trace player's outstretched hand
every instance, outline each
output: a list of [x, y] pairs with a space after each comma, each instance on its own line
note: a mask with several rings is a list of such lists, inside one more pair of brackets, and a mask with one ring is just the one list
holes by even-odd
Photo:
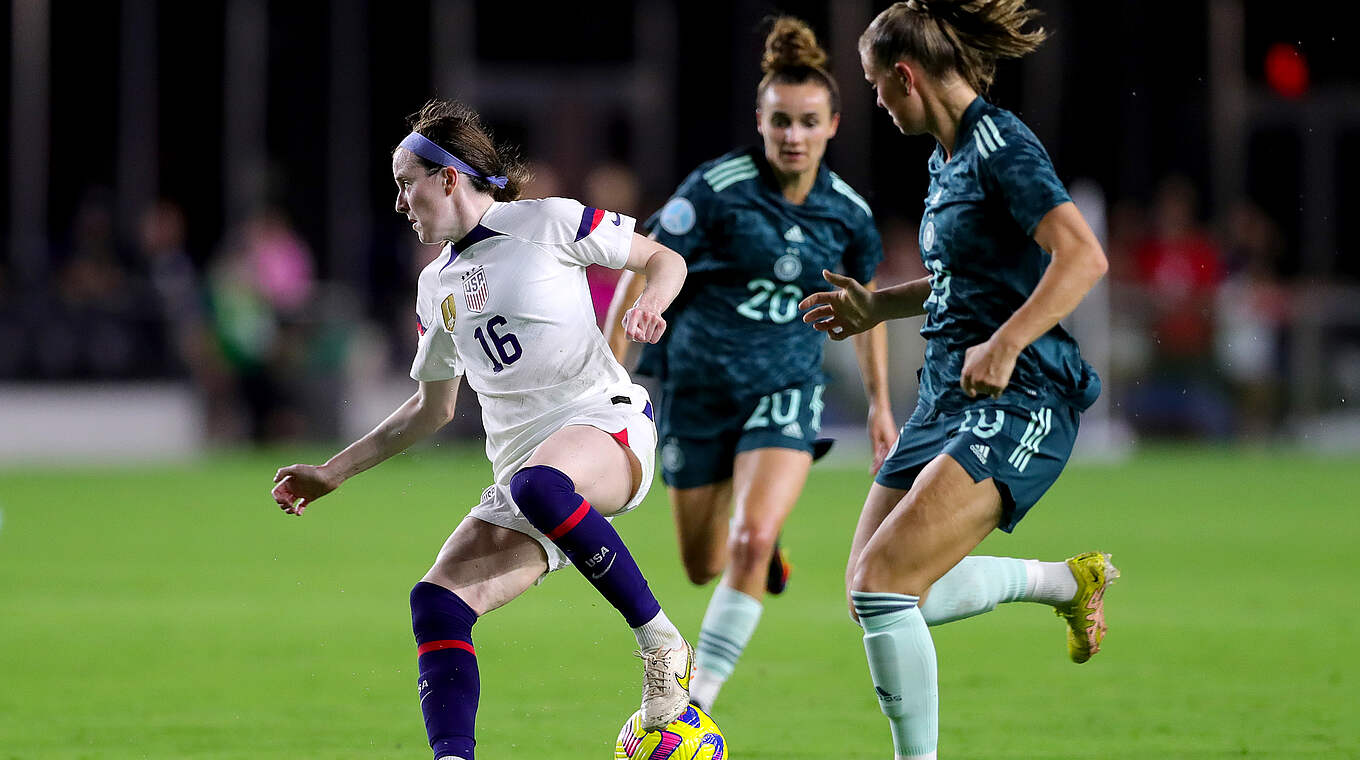
[[666, 322], [659, 313], [635, 306], [625, 312], [622, 322], [628, 340], [656, 344], [666, 329]]
[[961, 387], [970, 397], [985, 396], [998, 399], [1008, 385], [1020, 351], [1004, 346], [994, 338], [966, 349], [961, 378]]
[[803, 321], [810, 324], [816, 329], [827, 333], [832, 340], [842, 340], [870, 329], [880, 321], [872, 312], [873, 293], [854, 279], [824, 269], [822, 273], [827, 282], [835, 286], [837, 290], [812, 293], [799, 304], [799, 309], [810, 309], [803, 317]]
[[294, 464], [278, 470], [274, 479], [276, 485], [272, 490], [271, 495], [282, 510], [287, 514], [300, 515], [311, 502], [334, 490], [340, 485], [320, 467], [303, 464]]

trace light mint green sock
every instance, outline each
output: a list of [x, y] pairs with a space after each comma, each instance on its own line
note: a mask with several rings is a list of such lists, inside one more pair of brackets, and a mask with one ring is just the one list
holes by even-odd
[[925, 601], [920, 604], [920, 611], [926, 623], [932, 626], [951, 622], [991, 611], [1000, 603], [1025, 599], [1029, 581], [1026, 560], [1003, 557], [981, 556], [967, 556], [932, 585]]
[[936, 655], [930, 633], [915, 596], [890, 593], [851, 591], [852, 603], [865, 632], [864, 643], [870, 672], [881, 709], [890, 721], [895, 754], [904, 757], [933, 757], [938, 744], [938, 695]]
[[761, 602], [742, 592], [718, 583], [703, 618], [695, 653], [695, 673], [690, 685], [691, 697], [705, 709], [711, 708], [721, 687], [733, 672], [737, 661], [752, 637], [763, 610]]

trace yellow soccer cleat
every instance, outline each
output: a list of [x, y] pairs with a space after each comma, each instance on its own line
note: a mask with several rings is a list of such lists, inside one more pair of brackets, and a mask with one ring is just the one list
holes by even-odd
[[1107, 629], [1103, 608], [1103, 599], [1106, 588], [1120, 576], [1120, 572], [1111, 562], [1111, 554], [1098, 552], [1086, 552], [1065, 561], [1077, 581], [1077, 592], [1071, 603], [1054, 608], [1056, 614], [1066, 620], [1068, 625], [1067, 639], [1069, 656], [1076, 663], [1084, 663], [1100, 650], [1100, 646]]

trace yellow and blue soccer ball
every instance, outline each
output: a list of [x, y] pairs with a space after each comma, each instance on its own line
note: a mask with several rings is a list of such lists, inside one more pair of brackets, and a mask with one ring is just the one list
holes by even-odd
[[647, 732], [642, 729], [640, 711], [633, 714], [623, 726], [615, 746], [614, 760], [729, 760], [725, 739], [717, 726], [709, 716], [694, 706], [690, 704], [679, 718], [658, 731]]

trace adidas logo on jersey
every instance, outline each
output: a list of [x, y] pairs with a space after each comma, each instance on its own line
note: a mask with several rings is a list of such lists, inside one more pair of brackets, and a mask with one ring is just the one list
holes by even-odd
[[986, 463], [990, 450], [989, 446], [982, 444], [974, 444], [969, 448], [981, 463]]
[[784, 240], [795, 243], [806, 243], [805, 237], [799, 226], [794, 225], [784, 233]]
[[1008, 146], [991, 117], [984, 114], [981, 122], [974, 128], [974, 138], [979, 154], [985, 159], [1000, 148]]
[[798, 438], [802, 438], [803, 434], [802, 429], [799, 423], [795, 421], [787, 424], [781, 429], [781, 434], [787, 437]]

